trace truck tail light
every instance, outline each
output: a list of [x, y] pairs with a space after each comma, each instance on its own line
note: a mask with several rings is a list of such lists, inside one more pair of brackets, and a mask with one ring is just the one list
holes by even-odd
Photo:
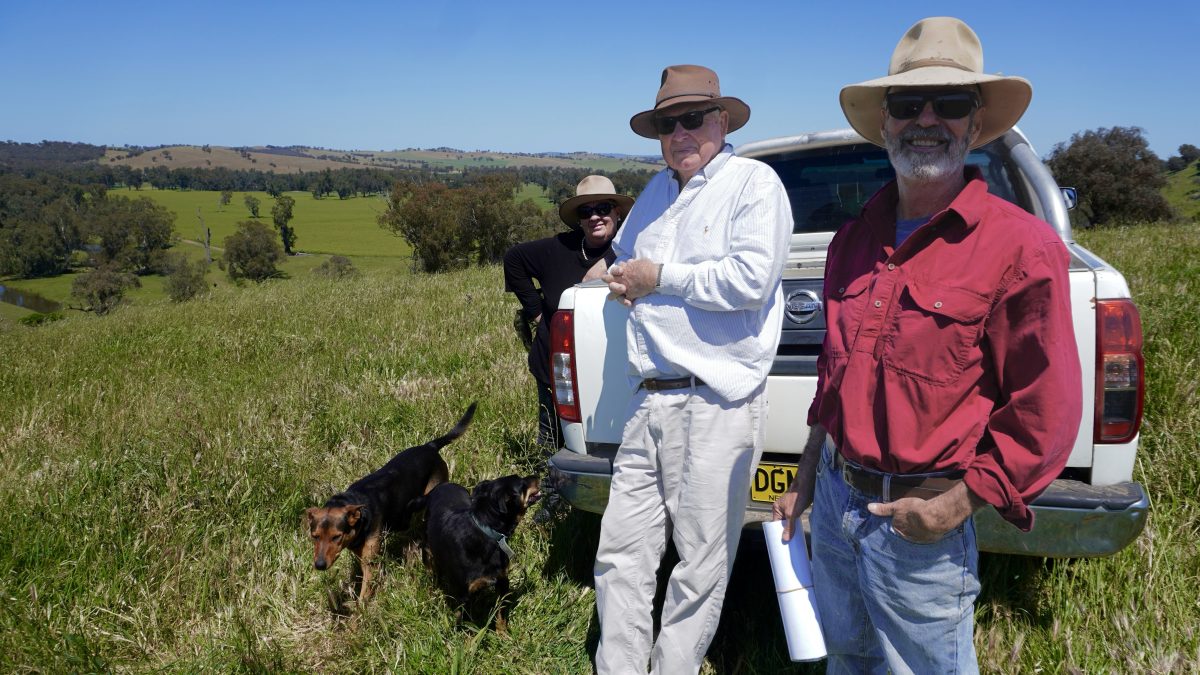
[[1127, 443], [1137, 435], [1143, 414], [1144, 381], [1143, 339], [1139, 312], [1131, 299], [1097, 300], [1096, 398], [1094, 439], [1099, 443]]
[[551, 346], [550, 363], [557, 410], [560, 419], [569, 422], [581, 422], [581, 416], [577, 393], [575, 353], [573, 330], [573, 310], [560, 310], [553, 315], [551, 325]]

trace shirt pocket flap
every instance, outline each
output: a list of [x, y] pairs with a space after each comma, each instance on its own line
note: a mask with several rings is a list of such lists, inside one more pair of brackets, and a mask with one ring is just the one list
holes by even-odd
[[830, 283], [827, 294], [829, 298], [837, 300], [849, 299], [857, 296], [863, 293], [869, 285], [870, 279], [870, 274], [865, 274], [855, 279], [848, 280], [844, 279]]
[[926, 312], [947, 317], [961, 323], [975, 323], [986, 315], [990, 307], [990, 300], [968, 290], [925, 281], [913, 280], [906, 285], [906, 290], [914, 303]]

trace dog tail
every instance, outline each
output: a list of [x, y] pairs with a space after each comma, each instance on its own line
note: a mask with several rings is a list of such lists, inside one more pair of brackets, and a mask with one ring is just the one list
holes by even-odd
[[474, 415], [477, 406], [477, 402], [472, 402], [462, 417], [458, 422], [455, 427], [446, 434], [433, 440], [430, 444], [437, 449], [440, 449], [459, 437], [466, 431]]

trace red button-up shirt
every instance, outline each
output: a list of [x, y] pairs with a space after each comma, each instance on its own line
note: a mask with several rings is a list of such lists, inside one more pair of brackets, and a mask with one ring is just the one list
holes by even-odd
[[1069, 304], [1068, 255], [1061, 239], [1048, 224], [990, 193], [977, 169], [968, 168], [966, 186], [950, 206], [915, 231], [899, 248], [893, 248], [898, 194], [895, 182], [884, 187], [864, 207], [861, 215], [841, 228], [830, 244], [824, 284], [827, 332], [818, 366], [818, 391], [809, 413], [809, 424], [822, 423], [847, 459], [889, 473], [905, 474], [964, 469], [966, 486], [1025, 532], [1033, 526], [1033, 514], [1026, 505], [1053, 481], [1065, 465], [1081, 420], [1081, 374]]

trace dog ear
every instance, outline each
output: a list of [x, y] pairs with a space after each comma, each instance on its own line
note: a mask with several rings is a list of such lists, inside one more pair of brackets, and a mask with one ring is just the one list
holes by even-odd
[[472, 494], [472, 498], [476, 498], [483, 494], [485, 490], [490, 490], [493, 482], [492, 480], [482, 480], [473, 489]]
[[345, 518], [348, 526], [353, 527], [358, 523], [361, 518], [363, 505], [359, 504], [352, 505], [348, 505], [345, 509]]
[[315, 507], [310, 507], [305, 510], [307, 526], [310, 530], [313, 528], [316, 518], [315, 514], [319, 509]]

